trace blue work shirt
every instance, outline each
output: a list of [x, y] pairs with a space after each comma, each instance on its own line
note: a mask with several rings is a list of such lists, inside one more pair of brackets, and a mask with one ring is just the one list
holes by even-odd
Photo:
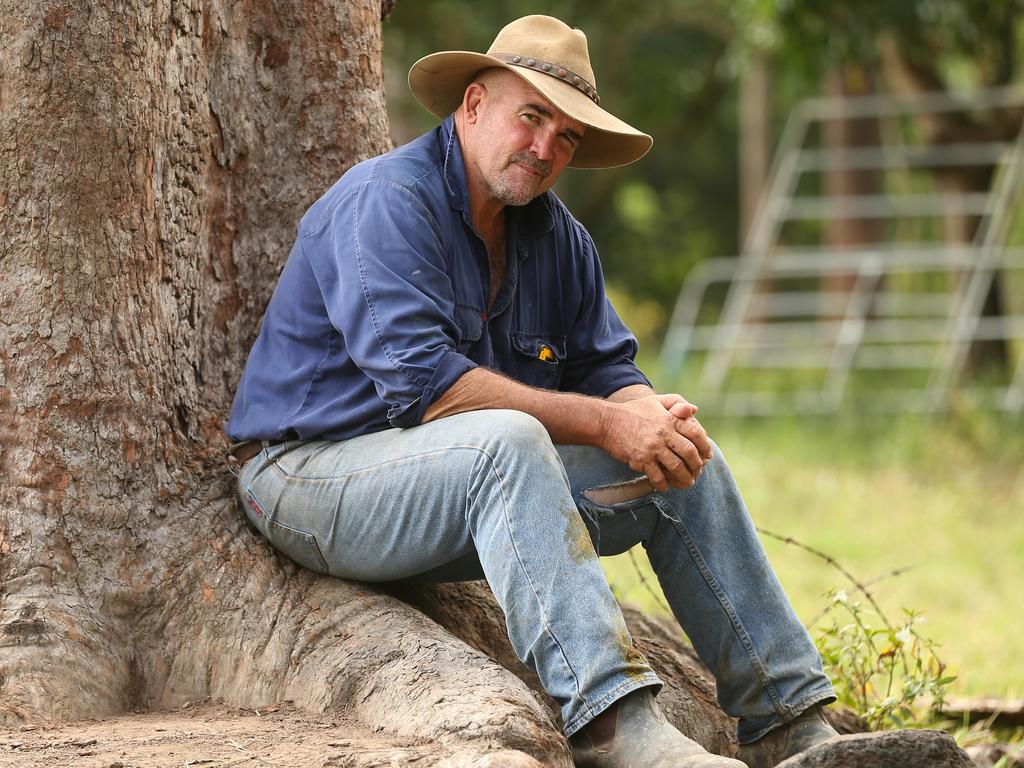
[[265, 314], [236, 394], [226, 431], [231, 439], [344, 439], [393, 427], [419, 425], [427, 408], [467, 371], [482, 365], [528, 385], [604, 397], [628, 385], [650, 383], [634, 364], [638, 344], [607, 301], [598, 254], [588, 233], [550, 190], [523, 207], [506, 207], [507, 273], [492, 308], [488, 309], [490, 282], [487, 248], [471, 222], [464, 161], [452, 116], [437, 128], [398, 149], [354, 166], [302, 216], [295, 242]]

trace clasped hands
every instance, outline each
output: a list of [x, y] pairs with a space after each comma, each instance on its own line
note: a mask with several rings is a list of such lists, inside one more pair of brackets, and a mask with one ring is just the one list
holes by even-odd
[[692, 486], [700, 476], [703, 466], [713, 458], [711, 442], [702, 426], [694, 416], [698, 409], [679, 394], [645, 396], [628, 402], [613, 403], [604, 415], [602, 448], [613, 457], [627, 464], [635, 471], [644, 473], [654, 488], [663, 492], [670, 487], [685, 488]]

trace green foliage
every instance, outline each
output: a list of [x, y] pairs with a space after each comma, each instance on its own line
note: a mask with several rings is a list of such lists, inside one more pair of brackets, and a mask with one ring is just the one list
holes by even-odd
[[651, 299], [636, 299], [631, 293], [621, 290], [616, 285], [607, 284], [606, 292], [617, 313], [632, 331], [638, 340], [642, 353], [655, 349], [655, 340], [665, 324], [666, 314], [661, 304]]
[[822, 3], [815, 0], [738, 0], [730, 8], [744, 45], [773, 53], [783, 65], [816, 74], [833, 66], [853, 62], [876, 67], [882, 41], [892, 41], [913, 66], [934, 72], [936, 88], [943, 82], [963, 87], [1003, 84], [1012, 80], [1017, 29], [1024, 9], [1024, 0], [988, 0], [984, 2], [965, 2], [961, 0], [866, 0], [860, 3]]
[[[871, 729], [904, 728], [934, 719], [934, 713], [941, 709], [946, 689], [956, 678], [944, 674], [945, 666], [936, 655], [934, 642], [920, 632], [921, 617], [912, 611], [905, 611], [905, 621], [899, 626], [892, 626], [880, 615], [853, 600], [842, 589], [829, 592], [828, 614], [832, 621], [819, 631], [816, 642], [827, 672], [832, 679], [839, 701], [857, 712]], [[929, 714], [922, 713], [921, 701], [927, 702]]]

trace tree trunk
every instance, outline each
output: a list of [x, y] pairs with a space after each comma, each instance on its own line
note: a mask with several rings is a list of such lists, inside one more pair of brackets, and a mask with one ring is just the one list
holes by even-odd
[[[64, 721], [211, 697], [248, 708], [287, 699], [313, 711], [344, 710], [374, 730], [431, 744], [439, 760], [491, 755], [478, 765], [571, 765], [556, 718], [511, 655], [494, 600], [479, 585], [440, 587], [417, 596], [422, 611], [379, 589], [315, 575], [282, 559], [248, 528], [234, 506], [233, 481], [223, 462], [222, 422], [249, 347], [304, 208], [352, 163], [389, 147], [381, 72], [380, 1], [204, 0], [96, 0], [53, 5], [5, 3], [0, 18], [0, 430], [0, 722]], [[661, 630], [663, 673], [683, 687], [688, 669], [697, 682], [694, 694], [670, 694], [676, 713], [700, 712], [694, 733], [711, 746], [729, 747], [728, 722], [708, 697], [709, 684]]]
[[741, 71], [739, 83], [738, 116], [740, 139], [738, 150], [739, 155], [740, 227], [737, 240], [743, 245], [747, 241], [754, 218], [770, 172], [772, 152], [771, 139], [773, 92], [773, 73], [769, 57], [761, 51], [752, 51], [750, 64]]
[[[862, 147], [878, 147], [881, 143], [878, 118], [860, 118], [844, 116], [829, 120], [824, 127], [824, 144], [829, 151], [841, 156], [847, 149]], [[824, 177], [824, 186], [828, 197], [839, 211], [843, 211], [845, 197], [877, 195], [882, 192], [882, 174], [876, 170], [838, 168], [827, 172]], [[839, 249], [877, 244], [884, 238], [886, 226], [884, 220], [856, 217], [830, 219], [825, 222], [825, 241], [830, 247]], [[828, 97], [856, 97], [869, 95], [875, 91], [874, 76], [865, 66], [848, 62], [837, 66], [826, 75], [825, 89]], [[856, 287], [857, 275], [833, 275], [824, 280], [826, 289], [847, 294]]]

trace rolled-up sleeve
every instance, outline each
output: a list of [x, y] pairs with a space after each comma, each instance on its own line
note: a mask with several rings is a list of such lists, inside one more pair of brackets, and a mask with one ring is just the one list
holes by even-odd
[[476, 363], [458, 353], [459, 330], [455, 320], [455, 297], [447, 266], [443, 234], [436, 219], [412, 191], [391, 181], [370, 181], [357, 186], [341, 204], [335, 206], [325, 222], [302, 239], [302, 245], [313, 268], [332, 324], [339, 332], [354, 363], [371, 379], [381, 400], [388, 406], [387, 417], [393, 427], [409, 427], [420, 423], [427, 408]]
[[618, 316], [605, 294], [604, 279], [597, 251], [588, 233], [582, 231], [582, 258], [577, 262], [582, 272], [580, 282], [582, 291], [580, 308], [567, 341], [567, 364], [560, 388], [593, 396], [606, 397], [626, 386], [641, 384], [650, 386], [650, 382], [634, 362], [639, 346], [637, 340]]

